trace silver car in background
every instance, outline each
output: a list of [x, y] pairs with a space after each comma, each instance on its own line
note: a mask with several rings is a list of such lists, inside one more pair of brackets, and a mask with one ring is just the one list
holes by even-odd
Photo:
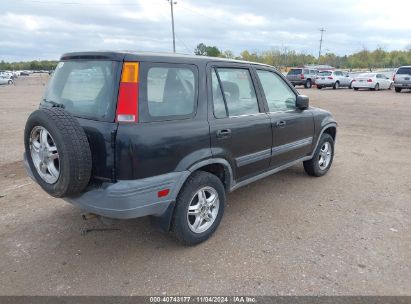
[[9, 75], [1, 74], [0, 75], [0, 85], [4, 84], [8, 84], [9, 85], [13, 84], [13, 80]]
[[286, 77], [292, 84], [294, 86], [298, 85], [302, 85], [306, 88], [311, 88], [314, 83], [315, 85], [315, 80], [318, 72], [317, 71], [313, 69], [303, 68], [293, 68], [287, 73]]
[[333, 89], [337, 89], [341, 87], [346, 87], [351, 88], [353, 79], [354, 78], [350, 77], [348, 73], [341, 71], [334, 71], [328, 70], [330, 71], [323, 71], [319, 72], [317, 77], [316, 79], [316, 83], [317, 89], [321, 89], [324, 87], [332, 87]]
[[390, 90], [392, 88], [393, 82], [390, 78], [383, 74], [377, 73], [363, 73], [365, 74], [361, 74], [354, 79], [352, 86], [355, 90], [362, 88], [370, 90], [374, 90], [377, 91], [381, 89], [388, 89]]
[[398, 69], [394, 76], [394, 84], [395, 90], [398, 94], [399, 93], [404, 89], [411, 89], [411, 66], [403, 66], [399, 68]]

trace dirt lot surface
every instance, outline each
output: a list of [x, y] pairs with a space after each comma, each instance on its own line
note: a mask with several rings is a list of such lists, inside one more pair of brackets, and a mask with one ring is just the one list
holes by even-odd
[[339, 124], [334, 165], [327, 176], [320, 178], [309, 178], [299, 165], [238, 190], [229, 196], [225, 215], [217, 232], [210, 240], [196, 247], [182, 247], [167, 235], [157, 232], [150, 226], [147, 218], [119, 222], [112, 226], [115, 230], [81, 233], [83, 228], [104, 227], [97, 221], [82, 221], [79, 210], [59, 199], [51, 198], [26, 176], [21, 163], [23, 150], [22, 135], [26, 118], [36, 108], [48, 77], [31, 76], [17, 80], [16, 86], [0, 86], [0, 112], [1, 118], [0, 141], [0, 295], [144, 295], [197, 294], [226, 295], [238, 294], [263, 295], [411, 295], [411, 93], [396, 94], [392, 91], [368, 92], [347, 90], [299, 90], [311, 98], [311, 104], [332, 111]]

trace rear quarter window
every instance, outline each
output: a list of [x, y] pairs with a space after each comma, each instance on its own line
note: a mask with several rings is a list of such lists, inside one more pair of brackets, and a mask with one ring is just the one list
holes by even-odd
[[186, 119], [194, 116], [196, 109], [198, 93], [198, 71], [195, 65], [178, 64], [143, 63], [140, 78], [140, 83], [142, 92], [139, 103], [140, 105], [140, 116], [143, 121], [156, 121], [167, 120]]

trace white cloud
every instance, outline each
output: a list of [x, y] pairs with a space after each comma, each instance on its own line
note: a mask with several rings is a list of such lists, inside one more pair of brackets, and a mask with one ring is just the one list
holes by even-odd
[[[387, 49], [403, 48], [411, 42], [411, 23], [408, 15], [411, 10], [411, 0], [393, 0], [388, 3], [381, 0], [346, 0], [332, 3], [328, 0], [313, 0], [306, 2], [295, 0], [282, 1], [278, 0], [260, 0], [248, 1], [228, 0], [224, 1], [216, 0], [201, 1], [189, 0], [178, 0], [174, 13], [175, 17], [177, 50], [185, 53], [192, 52], [196, 45], [201, 42], [232, 50], [237, 54], [246, 49], [254, 51], [265, 50], [275, 47], [286, 47], [314, 54], [318, 53], [319, 28], [326, 27], [323, 49], [342, 54], [356, 51], [364, 46], [371, 49], [383, 44]], [[60, 0], [42, 0], [41, 2], [21, 1], [8, 1], [2, 4], [0, 15], [0, 59], [9, 60], [48, 58], [56, 59], [61, 54], [68, 51], [106, 49], [132, 49], [162, 51], [171, 51], [170, 6], [166, 0], [104, 0], [74, 1], [72, 5], [66, 4], [71, 2]]]

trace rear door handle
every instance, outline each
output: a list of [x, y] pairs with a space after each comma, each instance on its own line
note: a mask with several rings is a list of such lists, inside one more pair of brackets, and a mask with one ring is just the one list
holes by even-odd
[[279, 121], [275, 123], [275, 127], [280, 128], [282, 128], [286, 126], [286, 121]]
[[223, 130], [219, 130], [215, 133], [217, 134], [217, 138], [223, 139], [221, 138], [227, 138], [231, 137], [231, 130], [229, 129], [221, 129]]

